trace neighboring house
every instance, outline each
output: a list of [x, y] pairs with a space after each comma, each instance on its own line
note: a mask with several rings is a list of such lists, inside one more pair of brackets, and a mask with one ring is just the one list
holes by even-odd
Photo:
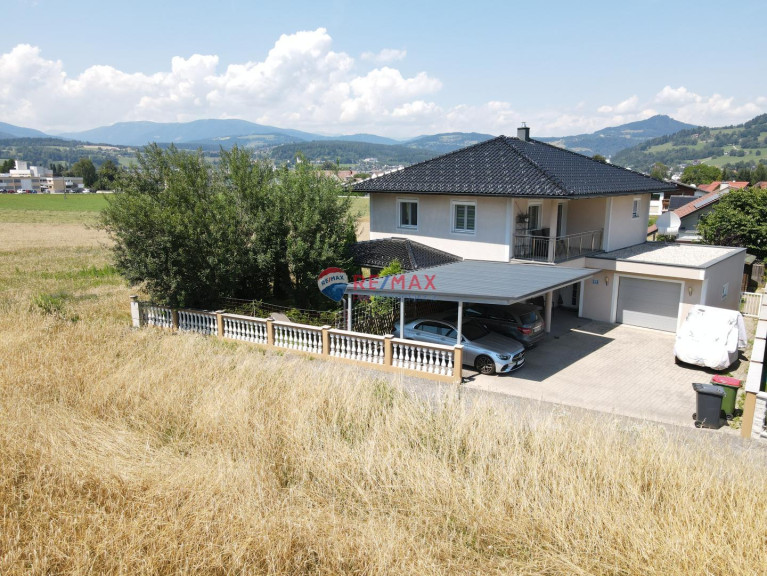
[[[711, 192], [698, 198], [692, 198], [681, 206], [671, 211], [679, 217], [681, 222], [678, 235], [676, 239], [677, 242], [700, 242], [701, 238], [697, 231], [697, 226], [701, 217], [711, 212], [722, 197], [728, 193], [728, 189], [724, 189]], [[647, 233], [649, 238], [655, 239], [658, 229], [656, 224], [648, 227]], [[689, 199], [685, 196], [682, 201]], [[671, 198], [676, 200], [676, 196]]]
[[670, 193], [658, 192], [652, 194], [650, 205], [650, 216], [658, 216], [669, 209], [670, 197], [675, 196], [693, 197], [704, 194], [694, 186], [674, 181], [666, 181], [667, 183], [676, 187], [674, 191]]
[[698, 186], [699, 189], [707, 193], [718, 191], [725, 191], [731, 189], [743, 189], [749, 186], [751, 184], [746, 181], [714, 181], [713, 183]]
[[755, 189], [756, 188], [763, 189], [767, 189], [767, 181], [761, 181], [754, 184]]
[[[739, 292], [745, 249], [645, 243], [651, 194], [676, 192], [677, 186], [529, 138], [529, 128], [520, 128], [516, 139], [503, 136], [357, 184], [354, 190], [370, 194], [370, 240], [401, 237], [466, 260], [445, 265], [445, 291], [438, 284], [433, 298], [464, 302], [514, 300], [545, 294], [547, 320], [554, 304], [578, 309], [579, 315], [597, 320], [675, 331], [690, 306], [698, 303], [735, 309], [739, 303]], [[404, 290], [389, 292], [394, 296], [408, 298]], [[461, 281], [461, 270], [474, 275]]]

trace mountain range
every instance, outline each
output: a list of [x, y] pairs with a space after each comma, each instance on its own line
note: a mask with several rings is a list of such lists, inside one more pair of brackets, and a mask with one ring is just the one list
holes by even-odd
[[[491, 134], [456, 132], [421, 136], [408, 140], [400, 141], [372, 134], [358, 134], [331, 136], [253, 123], [248, 121], [232, 119], [207, 119], [183, 123], [123, 122], [79, 132], [60, 133], [54, 137], [72, 142], [135, 147], [150, 143], [173, 144], [183, 148], [201, 148], [208, 153], [215, 155], [221, 147], [230, 149], [233, 145], [246, 146], [277, 159], [293, 155], [300, 150], [311, 160], [330, 160], [371, 157], [386, 158], [389, 163], [413, 163], [435, 155], [446, 153], [495, 137]], [[667, 136], [695, 126], [677, 121], [667, 116], [658, 115], [645, 120], [603, 129], [593, 133], [562, 137], [537, 137], [532, 129], [533, 138], [589, 155], [600, 154], [610, 157], [622, 150], [648, 141], [659, 136]], [[0, 122], [0, 141], [21, 138], [51, 138], [45, 133]], [[14, 142], [16, 149], [21, 144]]]
[[590, 156], [598, 154], [608, 157], [612, 156], [620, 151], [643, 143], [652, 139], [676, 133], [684, 130], [698, 128], [694, 125], [683, 123], [664, 115], [656, 115], [644, 120], [625, 124], [615, 127], [608, 127], [589, 134], [583, 134], [558, 138], [554, 137], [542, 137], [537, 139]]

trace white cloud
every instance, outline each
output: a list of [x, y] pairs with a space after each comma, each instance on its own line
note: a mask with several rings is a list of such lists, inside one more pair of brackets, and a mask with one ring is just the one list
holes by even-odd
[[388, 49], [384, 49], [377, 53], [369, 52], [362, 53], [361, 60], [366, 61], [371, 61], [384, 64], [402, 60], [407, 56], [407, 50]]
[[[0, 114], [5, 121], [46, 130], [78, 130], [126, 120], [181, 121], [199, 118], [241, 118], [288, 127], [339, 132], [365, 124], [374, 127], [381, 118], [397, 118], [400, 123], [413, 124], [420, 114], [432, 117], [439, 107], [423, 98], [440, 90], [441, 82], [424, 72], [406, 78], [399, 70], [386, 66], [354, 73], [354, 59], [346, 53], [332, 51], [332, 39], [324, 28], [281, 35], [263, 60], [229, 65], [225, 70], [219, 70], [218, 56], [195, 54], [187, 58], [173, 57], [169, 69], [154, 74], [126, 73], [110, 66], [91, 66], [75, 77], [67, 76], [63, 62], [45, 59], [37, 46], [20, 45], [0, 57]], [[402, 59], [406, 51], [384, 50], [376, 55], [375, 61]]]
[[767, 96], [749, 98], [718, 94], [699, 94], [683, 86], [666, 86], [658, 91], [627, 95], [600, 106], [573, 96], [573, 103], [546, 109], [520, 108], [519, 103], [489, 98], [474, 104], [437, 101], [444, 84], [426, 71], [407, 76], [392, 63], [406, 57], [406, 51], [392, 49], [364, 53], [358, 62], [346, 53], [333, 50], [333, 40], [325, 28], [281, 35], [263, 58], [232, 64], [222, 69], [218, 56], [197, 54], [173, 57], [164, 69], [154, 74], [128, 73], [107, 65], [92, 66], [70, 78], [62, 61], [45, 58], [38, 47], [22, 43], [0, 56], [0, 120], [44, 130], [77, 130], [131, 120], [184, 121], [202, 118], [241, 118], [265, 124], [328, 133], [368, 132], [405, 137], [434, 132], [467, 131], [513, 135], [522, 121], [528, 122], [534, 136], [560, 136], [587, 132], [663, 114], [685, 122], [715, 126], [742, 122], [767, 111]]

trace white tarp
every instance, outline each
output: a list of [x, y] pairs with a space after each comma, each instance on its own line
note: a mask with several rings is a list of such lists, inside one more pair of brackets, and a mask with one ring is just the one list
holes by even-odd
[[738, 357], [738, 351], [746, 348], [747, 338], [743, 316], [737, 311], [705, 306], [697, 305], [691, 309], [682, 325], [678, 330], [674, 350], [675, 356], [683, 362], [720, 370], [727, 369]]

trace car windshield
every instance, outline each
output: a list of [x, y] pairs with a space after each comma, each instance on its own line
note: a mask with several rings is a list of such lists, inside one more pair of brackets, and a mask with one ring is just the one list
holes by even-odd
[[483, 324], [476, 322], [472, 321], [468, 321], [463, 324], [462, 329], [463, 336], [469, 341], [477, 339], [487, 335], [489, 331]]

